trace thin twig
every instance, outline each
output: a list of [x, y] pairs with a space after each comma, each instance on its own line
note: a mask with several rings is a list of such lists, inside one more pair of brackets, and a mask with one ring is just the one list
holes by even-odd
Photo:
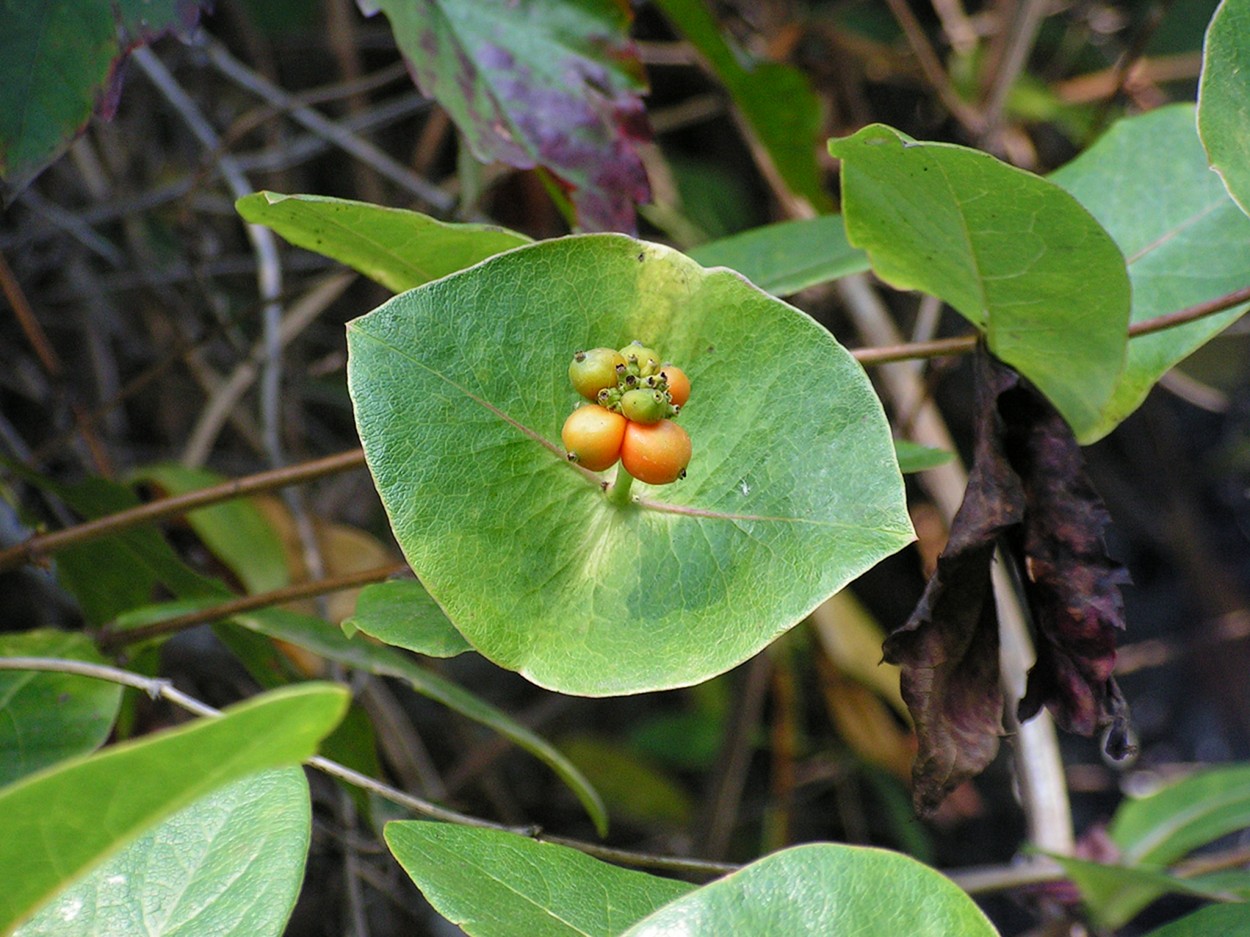
[[906, 0], [887, 0], [887, 5], [902, 29], [925, 78], [946, 108], [972, 136], [980, 136], [985, 123], [985, 119], [960, 97]]
[[141, 627], [122, 630], [103, 630], [96, 639], [102, 648], [110, 649], [173, 633], [198, 625], [217, 621], [250, 611], [355, 588], [384, 580], [408, 571], [408, 563], [394, 563], [379, 567], [293, 585], [252, 595], [242, 596]]
[[36, 562], [68, 546], [121, 532], [139, 525], [177, 516], [194, 509], [251, 494], [306, 482], [320, 477], [364, 467], [364, 451], [355, 449], [299, 464], [266, 471], [181, 495], [161, 499], [61, 530], [35, 536], [0, 553], [0, 572], [28, 562]]

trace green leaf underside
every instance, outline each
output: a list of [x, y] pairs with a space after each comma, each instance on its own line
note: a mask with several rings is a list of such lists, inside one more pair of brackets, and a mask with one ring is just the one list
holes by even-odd
[[64, 937], [142, 934], [146, 937], [194, 937], [209, 934], [225, 937], [274, 937], [282, 933], [299, 892], [310, 835], [311, 821], [308, 784], [300, 768], [285, 768], [247, 777], [194, 802], [160, 824], [65, 891], [17, 930], [15, 937]]
[[879, 849], [829, 844], [810, 844], [775, 853], [671, 903], [625, 932], [624, 937], [671, 937], [675, 935], [785, 935], [793, 937], [853, 934], [857, 937], [992, 937], [998, 933], [967, 894], [942, 875], [909, 857]]
[[1149, 796], [1128, 800], [1119, 808], [1108, 832], [1121, 851], [1125, 864], [1141, 863], [1158, 866], [1170, 864], [1196, 848], [1230, 833], [1250, 826], [1250, 764], [1202, 771], [1168, 786]]
[[[590, 696], [637, 692], [697, 683], [748, 658], [858, 574], [912, 539], [887, 422], [860, 366], [813, 320], [726, 271], [705, 271], [675, 251], [619, 236], [568, 237], [519, 249], [395, 299], [349, 326], [349, 386], [367, 459], [405, 557], [460, 631], [487, 657], [551, 689]], [[606, 501], [597, 478], [568, 463], [554, 441], [577, 398], [566, 382], [567, 361], [578, 348], [623, 344], [636, 337], [686, 369], [695, 389], [679, 420], [693, 439], [695, 453], [685, 481], [657, 489], [635, 482], [636, 504], [622, 508]]]
[[865, 253], [849, 245], [841, 215], [826, 215], [815, 218], [781, 222], [756, 228], [699, 246], [687, 252], [690, 257], [705, 267], [723, 266], [737, 271], [766, 292], [780, 296], [790, 295], [805, 288], [871, 269]]
[[[1211, 172], [1194, 126], [1194, 107], [1181, 103], [1119, 121], [1082, 155], [1049, 177], [1076, 197], [1110, 233], [1127, 259], [1133, 294], [1131, 321], [1138, 322], [1180, 310], [1250, 284], [1250, 221], [1229, 197], [1217, 175]], [[1153, 385], [1168, 370], [1242, 315], [1248, 307], [1244, 305], [1187, 324], [1130, 340], [1124, 371], [1103, 413], [1081, 440], [1086, 443], [1105, 435], [1140, 405]]]
[[1155, 866], [1110, 865], [1063, 856], [1053, 856], [1076, 885], [1094, 920], [1104, 928], [1117, 929], [1131, 920], [1152, 902], [1165, 895], [1176, 894], [1219, 900], [1250, 897], [1250, 874], [1241, 871], [1188, 878], [1181, 878]]
[[1026, 376], [1053, 402], [1083, 441], [1096, 427], [1123, 367], [1130, 300], [1129, 284], [1121, 251], [1085, 208], [1054, 184], [974, 150], [948, 144], [916, 142], [885, 125], [871, 125], [851, 137], [830, 142], [830, 152], [842, 160], [843, 210], [851, 243], [866, 250], [878, 275], [896, 287], [926, 291], [947, 301], [984, 334], [991, 352]]
[[[65, 759], [93, 751], [107, 740], [120, 706], [122, 687], [102, 681], [68, 674], [28, 671], [0, 671], [0, 786]], [[39, 630], [0, 636], [0, 656], [67, 658], [105, 664], [90, 640], [83, 635], [51, 630]]]
[[1250, 903], [1208, 906], [1150, 932], [1144, 937], [1239, 937], [1250, 932]]
[[507, 832], [417, 821], [388, 823], [384, 837], [394, 856], [438, 912], [473, 937], [613, 937], [666, 903], [693, 890], [690, 884], [613, 866], [566, 847], [540, 842]]
[[455, 656], [472, 649], [419, 582], [400, 580], [367, 586], [359, 595], [354, 615], [343, 622], [343, 630], [351, 637], [351, 630], [357, 630], [397, 647], [427, 656], [443, 658]]
[[657, 5], [704, 58], [741, 110], [789, 188], [819, 210], [827, 210], [833, 205], [824, 187], [817, 158], [821, 128], [820, 103], [802, 72], [781, 63], [751, 61], [740, 51], [730, 46], [704, 0], [657, 0]]
[[523, 5], [496, 0], [466, 3], [455, 0], [372, 0], [370, 5], [386, 13], [399, 46], [420, 89], [439, 102], [455, 122], [475, 156], [486, 163], [497, 160], [522, 168], [543, 165], [569, 184], [580, 223], [591, 230], [633, 230], [634, 204], [648, 198], [646, 175], [631, 141], [644, 134], [643, 106], [638, 95], [645, 87], [643, 71], [628, 36], [629, 6], [613, 0], [531, 0]]
[[493, 255], [530, 242], [527, 236], [493, 225], [446, 223], [416, 212], [342, 199], [309, 195], [286, 195], [265, 191], [241, 198], [235, 207], [245, 220], [269, 227], [296, 246], [327, 256], [347, 265], [397, 293], [463, 269]]
[[267, 694], [229, 709], [219, 718], [205, 719], [137, 741], [113, 746], [95, 755], [67, 762], [0, 789], [0, 881], [0, 933], [5, 933], [44, 902], [163, 819], [220, 786], [263, 769], [297, 763], [314, 753], [317, 742], [331, 730], [346, 708], [347, 694], [340, 688], [323, 684], [307, 684]]
[[24, 186], [82, 130], [98, 105], [106, 112], [116, 95], [122, 55], [133, 46], [145, 42], [170, 29], [194, 25], [199, 4], [182, 0], [116, 0], [110, 4], [91, 0], [42, 0], [4, 4], [4, 24], [0, 32], [0, 176], [16, 190]]
[[1250, 3], [1245, 0], [1223, 0], [1210, 22], [1205, 40], [1203, 66], [1198, 99], [1198, 128], [1212, 167], [1218, 172], [1230, 194], [1244, 212], [1250, 213], [1250, 83], [1246, 80], [1250, 71]]

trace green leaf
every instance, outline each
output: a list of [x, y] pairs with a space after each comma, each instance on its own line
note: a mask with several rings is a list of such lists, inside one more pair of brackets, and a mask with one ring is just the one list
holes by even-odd
[[991, 352], [1026, 376], [1051, 400], [1084, 442], [1098, 427], [1101, 413], [1117, 383], [1124, 360], [1130, 301], [1129, 283], [1121, 251], [1085, 208], [1055, 184], [1001, 162], [982, 152], [948, 144], [919, 143], [888, 127], [872, 124], [853, 136], [830, 142], [830, 152], [842, 160], [843, 210], [851, 243], [867, 250], [877, 275], [898, 288], [922, 290], [944, 299], [983, 333]]
[[[120, 708], [122, 688], [115, 684], [73, 675], [42, 671], [1, 671], [0, 676], [0, 787], [49, 765], [95, 750], [107, 740]], [[21, 633], [0, 635], [0, 656], [61, 658], [106, 663], [84, 635], [50, 630], [38, 630]]]
[[399, 821], [387, 824], [384, 837], [393, 854], [435, 909], [471, 937], [616, 937], [626, 928], [668, 902], [692, 890], [688, 884], [610, 865], [566, 847], [536, 841], [508, 832], [415, 821]]
[[1223, 0], [1211, 20], [1206, 36], [1198, 102], [1198, 129], [1211, 165], [1220, 175], [1228, 192], [1245, 213], [1250, 213], [1250, 83], [1246, 80], [1250, 71], [1250, 2], [1246, 0]]
[[[706, 271], [671, 249], [619, 236], [569, 237], [524, 247], [401, 296], [349, 325], [349, 383], [366, 457], [399, 543], [426, 587], [464, 636], [488, 658], [552, 690], [591, 696], [640, 692], [698, 683], [749, 658], [853, 578], [913, 539], [901, 481], [882, 407], [859, 365], [813, 320], [727, 271]], [[695, 388], [679, 419], [694, 442], [687, 479], [662, 488], [635, 483], [632, 502], [619, 505], [605, 496], [599, 477], [570, 464], [554, 440], [577, 399], [567, 382], [567, 361], [580, 348], [623, 345], [633, 338], [647, 342], [687, 372]]]
[[849, 245], [841, 215], [826, 215], [815, 218], [781, 222], [753, 229], [696, 247], [688, 252], [689, 256], [705, 267], [722, 266], [736, 270], [766, 292], [781, 296], [792, 294], [811, 286], [870, 269], [866, 254]]
[[768, 154], [778, 173], [792, 191], [805, 199], [817, 210], [829, 210], [833, 204], [824, 188], [817, 156], [820, 144], [821, 126], [820, 104], [803, 73], [780, 63], [754, 61], [729, 44], [703, 0], [656, 0], [656, 4], [695, 47], [728, 91]]
[[300, 646], [329, 659], [379, 675], [396, 677], [405, 681], [417, 692], [495, 731], [549, 766], [577, 797], [601, 834], [606, 834], [608, 820], [605, 808], [597, 792], [572, 762], [547, 741], [492, 705], [459, 685], [420, 665], [391, 648], [360, 639], [351, 640], [338, 629], [319, 619], [280, 609], [266, 609], [235, 616], [232, 621], [257, 632]]
[[1196, 848], [1235, 831], [1250, 827], [1250, 764], [1201, 771], [1145, 797], [1126, 800], [1117, 811], [1108, 832], [1121, 851], [1121, 861], [1127, 865], [1143, 864], [1157, 866], [1168, 865]]
[[108, 4], [92, 0], [41, 0], [37, 3], [7, 2], [3, 5], [3, 26], [0, 30], [0, 176], [13, 190], [20, 190], [81, 132], [96, 107], [108, 118], [116, 104], [124, 53], [172, 28], [190, 29], [198, 19], [199, 3], [185, 0], [117, 0]]
[[424, 0], [371, 0], [370, 6], [385, 11], [410, 70], [422, 91], [439, 102], [458, 126], [476, 157], [483, 162], [499, 161], [522, 168], [544, 166], [568, 184], [581, 225], [593, 230], [633, 230], [635, 203], [648, 199], [646, 176], [632, 142], [646, 135], [640, 92], [646, 88], [642, 69], [628, 34], [629, 6], [616, 0], [530, 0], [522, 5], [506, 0]]
[[906, 856], [882, 850], [831, 844], [810, 844], [775, 853], [671, 903], [625, 932], [624, 937], [659, 937], [663, 935], [783, 934], [788, 936], [846, 934], [858, 937], [994, 937], [996, 930], [968, 896], [943, 875]]
[[358, 597], [354, 615], [342, 622], [342, 629], [349, 638], [358, 630], [390, 645], [403, 648], [421, 655], [442, 658], [452, 657], [472, 649], [419, 582], [408, 580], [396, 580], [366, 586]]
[[[238, 498], [188, 512], [186, 521], [211, 553], [229, 568], [249, 593], [258, 593], [284, 587], [290, 580], [282, 538], [251, 499]], [[142, 467], [133, 474], [133, 482], [155, 482], [167, 495], [178, 495], [219, 484], [228, 479], [208, 469], [187, 467], [173, 462]]]
[[1077, 886], [1092, 918], [1103, 928], [1117, 929], [1127, 923], [1151, 903], [1164, 895], [1179, 894], [1218, 900], [1250, 897], [1250, 874], [1238, 871], [1231, 880], [1228, 874], [1182, 878], [1152, 866], [1132, 865], [1111, 865], [1055, 855], [1055, 859]]
[[923, 471], [943, 465], [951, 461], [955, 457], [951, 451], [926, 446], [909, 441], [896, 439], [894, 443], [901, 471], [905, 474]]
[[[1049, 177], [1074, 195], [1110, 233], [1127, 259], [1133, 291], [1132, 322], [1140, 322], [1222, 296], [1250, 283], [1250, 221], [1230, 199], [1219, 179], [1209, 169], [1195, 129], [1193, 105], [1175, 105], [1117, 122], [1095, 145]], [[1129, 342], [1124, 371], [1104, 411], [1082, 439], [1090, 442], [1106, 434], [1140, 405], [1153, 385], [1168, 370], [1244, 314], [1244, 306], [1153, 334], [1134, 338]]]
[[269, 227], [295, 245], [342, 262], [393, 291], [398, 293], [470, 266], [495, 254], [531, 242], [527, 236], [493, 225], [445, 223], [416, 212], [385, 207], [357, 201], [310, 195], [285, 195], [263, 190], [236, 201], [236, 210], [247, 221]]
[[1209, 906], [1149, 932], [1143, 937], [1241, 937], [1250, 932], [1250, 904], [1224, 904]]
[[318, 741], [332, 729], [346, 708], [347, 694], [342, 688], [323, 684], [305, 684], [260, 696], [228, 709], [221, 717], [205, 719], [56, 766], [0, 790], [0, 881], [0, 934], [5, 934], [44, 902], [157, 823], [216, 788], [263, 769], [297, 763], [313, 754]]
[[583, 771], [603, 797], [612, 815], [638, 823], [661, 825], [667, 828], [687, 828], [694, 808], [690, 795], [655, 763], [623, 746], [619, 741], [587, 733], [560, 738], [560, 749]]
[[311, 830], [311, 816], [308, 785], [301, 768], [286, 768], [253, 775], [209, 794], [173, 815], [65, 891], [17, 930], [15, 937], [77, 937], [84, 934], [119, 935], [142, 933], [146, 937], [182, 937], [210, 934], [220, 937], [275, 937], [282, 934], [300, 889]]

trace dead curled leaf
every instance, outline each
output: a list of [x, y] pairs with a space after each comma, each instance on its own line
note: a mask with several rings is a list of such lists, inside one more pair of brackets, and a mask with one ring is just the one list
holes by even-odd
[[968, 487], [935, 572], [913, 614], [884, 644], [885, 660], [902, 666], [902, 691], [917, 727], [919, 752], [912, 771], [916, 812], [929, 816], [959, 783], [983, 770], [995, 756], [1003, 732], [998, 630], [990, 582], [990, 564], [997, 547], [1016, 563], [1036, 634], [1037, 659], [1018, 709], [1019, 719], [1032, 718], [1044, 704], [1064, 728], [1087, 736], [1109, 726], [1105, 749], [1115, 758], [1129, 752], [1127, 706], [1112, 676], [1116, 633], [1125, 626], [1120, 586], [1128, 580], [1124, 568], [1106, 554], [1102, 537], [1109, 516], [1089, 480], [1080, 448], [1070, 429], [1049, 402], [1015, 372], [982, 349], [977, 354], [975, 449]]

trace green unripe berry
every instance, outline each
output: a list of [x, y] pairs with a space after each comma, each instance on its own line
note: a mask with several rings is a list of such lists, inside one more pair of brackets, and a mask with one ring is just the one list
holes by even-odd
[[616, 387], [619, 378], [618, 365], [623, 371], [627, 360], [618, 352], [609, 348], [594, 348], [589, 350], [576, 352], [569, 366], [568, 372], [570, 381], [577, 392], [588, 400], [595, 401], [601, 390]]
[[628, 391], [621, 396], [620, 403], [621, 412], [628, 420], [643, 424], [654, 424], [670, 415], [672, 409], [668, 397], [662, 390], [633, 389]]
[[636, 363], [639, 374], [645, 376], [656, 372], [660, 369], [661, 360], [658, 352], [636, 340], [620, 349], [619, 353], [627, 362], [632, 361]]

